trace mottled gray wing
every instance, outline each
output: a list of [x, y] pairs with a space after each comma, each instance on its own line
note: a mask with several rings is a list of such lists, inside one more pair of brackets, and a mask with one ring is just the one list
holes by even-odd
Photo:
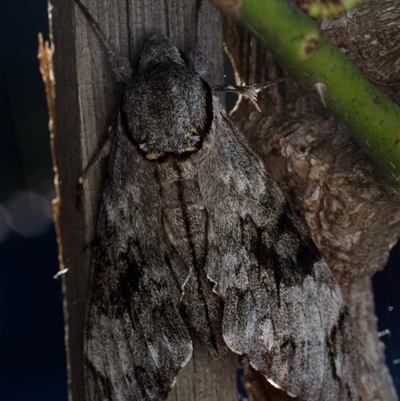
[[262, 162], [250, 148], [243, 136], [226, 115], [218, 101], [214, 98], [214, 119], [211, 131], [204, 141], [198, 156], [199, 184], [205, 206], [209, 214], [206, 270], [209, 278], [215, 283], [214, 289], [225, 301], [223, 324], [223, 335], [225, 341], [232, 351], [248, 357], [253, 367], [263, 372], [270, 381], [293, 396], [299, 396], [307, 400], [339, 401], [358, 400], [357, 344], [352, 324], [340, 290], [329, 269], [310, 238], [290, 210], [282, 193], [266, 171]]
[[89, 290], [89, 301], [86, 325], [85, 360], [88, 395], [89, 401], [122, 401], [165, 400], [178, 372], [191, 357], [192, 347], [187, 329], [177, 309], [181, 294], [177, 279], [173, 277], [165, 264], [162, 232], [160, 190], [155, 175], [154, 165], [143, 157], [122, 131], [119, 131], [113, 145], [97, 230], [97, 243], [94, 254]]

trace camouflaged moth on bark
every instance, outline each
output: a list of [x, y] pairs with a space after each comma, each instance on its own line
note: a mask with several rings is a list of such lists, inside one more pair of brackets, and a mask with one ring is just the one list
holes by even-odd
[[85, 336], [85, 363], [88, 400], [165, 400], [180, 369], [191, 358], [192, 348], [188, 327], [192, 328], [213, 358], [223, 357], [227, 349], [247, 357], [253, 367], [261, 371], [270, 381], [290, 394], [308, 400], [340, 401], [358, 400], [357, 344], [351, 320], [338, 285], [308, 234], [291, 211], [282, 193], [241, 133], [229, 118], [206, 82], [183, 61], [177, 48], [164, 35], [156, 34], [145, 45], [138, 70], [132, 78], [128, 61], [115, 54], [96, 23], [79, 0], [75, 0], [106, 44], [115, 76], [126, 84], [118, 126], [112, 140], [108, 172], [101, 205], [89, 287], [89, 296]]

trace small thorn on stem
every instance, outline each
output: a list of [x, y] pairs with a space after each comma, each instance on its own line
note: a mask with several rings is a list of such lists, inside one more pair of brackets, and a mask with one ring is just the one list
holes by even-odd
[[326, 90], [327, 92], [327, 87], [324, 83], [320, 82], [318, 82], [313, 85], [312, 90], [314, 90], [318, 95], [321, 101], [325, 108], [326, 108], [325, 96]]

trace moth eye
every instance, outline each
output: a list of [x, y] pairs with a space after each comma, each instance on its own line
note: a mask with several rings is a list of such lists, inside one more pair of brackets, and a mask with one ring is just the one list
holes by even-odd
[[148, 150], [148, 145], [146, 143], [143, 143], [139, 144], [139, 147], [142, 151], [147, 152]]

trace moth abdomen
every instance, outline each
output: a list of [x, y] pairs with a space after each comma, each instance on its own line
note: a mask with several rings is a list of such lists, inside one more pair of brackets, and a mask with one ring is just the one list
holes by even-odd
[[[165, 242], [165, 249], [172, 275], [180, 282], [183, 293], [180, 308], [182, 315], [213, 359], [218, 359], [228, 354], [228, 349], [223, 340], [222, 329], [223, 303], [213, 291], [213, 285], [207, 278], [204, 268], [206, 263], [207, 247], [207, 229], [208, 215], [200, 191], [197, 178], [196, 153], [190, 157], [176, 157], [172, 155], [166, 160], [156, 161], [157, 171], [157, 178], [160, 184], [160, 193], [162, 201], [163, 218], [162, 218]], [[183, 272], [187, 273], [186, 278]]]

